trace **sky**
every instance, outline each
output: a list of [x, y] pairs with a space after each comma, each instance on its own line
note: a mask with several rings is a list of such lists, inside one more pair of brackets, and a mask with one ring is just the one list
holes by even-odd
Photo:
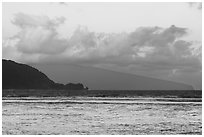
[[27, 3], [2, 3], [2, 26], [2, 58], [9, 59], [19, 62], [26, 63], [34, 63], [75, 64], [106, 69], [133, 74], [146, 76], [185, 83], [191, 85], [196, 89], [202, 89], [202, 55], [201, 51], [202, 41], [202, 8], [201, 3], [118, 3]]

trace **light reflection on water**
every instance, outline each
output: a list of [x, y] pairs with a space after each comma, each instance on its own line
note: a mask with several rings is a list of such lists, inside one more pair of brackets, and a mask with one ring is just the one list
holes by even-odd
[[117, 135], [124, 134], [176, 134], [202, 134], [202, 106], [200, 100], [202, 99], [185, 99], [167, 98], [169, 99], [161, 98], [89, 98], [79, 97], [77, 98], [3, 98], [2, 117], [3, 134], [55, 134], [119, 134]]

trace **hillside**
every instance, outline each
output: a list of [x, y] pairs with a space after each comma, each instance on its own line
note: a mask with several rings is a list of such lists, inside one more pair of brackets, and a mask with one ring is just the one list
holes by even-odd
[[25, 64], [16, 63], [16, 62], [9, 60], [4, 60], [3, 58], [2, 63], [2, 88], [5, 89], [75, 89], [79, 90], [84, 89], [84, 86], [81, 84], [80, 83], [76, 84], [71, 83], [64, 85], [65, 84], [56, 83], [48, 78], [45, 74], [38, 70], [32, 67]]

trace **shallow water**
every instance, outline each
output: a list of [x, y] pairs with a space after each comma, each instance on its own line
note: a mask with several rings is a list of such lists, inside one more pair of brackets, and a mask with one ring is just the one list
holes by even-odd
[[173, 98], [169, 99], [161, 98], [92, 98], [85, 97], [69, 98], [55, 97], [57, 98], [3, 98], [2, 117], [2, 130], [3, 134], [30, 134], [34, 135], [39, 134], [53, 135], [58, 134], [62, 135], [71, 134], [73, 135], [78, 134], [90, 134], [94, 135], [99, 134], [107, 135], [114, 134], [120, 135], [125, 134], [133, 135], [142, 134], [158, 134], [202, 134], [202, 105], [199, 99], [181, 99]]

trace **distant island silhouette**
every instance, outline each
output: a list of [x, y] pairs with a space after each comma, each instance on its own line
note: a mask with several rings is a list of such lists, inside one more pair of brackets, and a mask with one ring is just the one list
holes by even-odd
[[190, 85], [184, 83], [172, 81], [161, 79], [151, 77], [143, 76], [139, 74], [133, 74], [104, 69], [90, 66], [86, 66], [78, 64], [66, 63], [62, 63], [58, 62], [60, 63], [44, 63], [28, 64], [40, 70], [46, 74], [47, 75], [53, 80], [57, 82], [66, 84], [68, 80], [74, 83], [83, 83], [83, 84], [88, 86], [90, 90], [193, 90], [194, 88]]
[[[34, 96], [53, 96], [51, 97], [60, 96], [80, 96], [103, 97], [134, 97], [138, 96], [147, 97], [179, 97], [183, 98], [202, 97], [202, 90], [193, 90], [192, 86], [187, 85], [178, 83], [160, 80], [151, 78], [143, 77], [139, 76], [136, 80], [142, 80], [135, 84], [137, 85], [142, 81], [147, 80], [147, 83], [152, 81], [153, 85], [144, 84], [139, 86], [146, 86], [143, 90], [139, 89], [129, 90], [122, 90], [124, 89], [118, 90], [88, 90], [88, 88], [81, 83], [75, 83], [77, 84], [71, 83], [65, 84], [57, 83], [50, 79], [43, 73], [37, 69], [28, 65], [19, 63], [9, 60], [4, 60], [3, 58], [2, 63], [2, 97], [15, 96], [23, 97]], [[171, 86], [176, 86], [166, 90], [145, 89], [145, 88], [149, 88], [152, 86], [156, 86], [161, 87], [166, 85]], [[126, 77], [130, 75], [120, 74], [120, 75]], [[172, 89], [176, 87], [179, 89]], [[100, 81], [101, 83], [104, 81]], [[158, 85], [163, 84], [165, 85]]]

